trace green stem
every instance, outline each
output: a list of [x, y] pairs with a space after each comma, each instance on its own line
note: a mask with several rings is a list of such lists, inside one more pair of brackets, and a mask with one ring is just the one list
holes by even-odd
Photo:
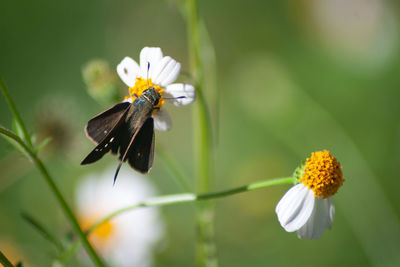
[[78, 234], [85, 248], [89, 255], [92, 259], [96, 266], [105, 266], [104, 264], [96, 252], [87, 239], [86, 236], [81, 229], [78, 222], [69, 206], [47, 170], [42, 162], [38, 156], [36, 150], [31, 141], [30, 136], [17, 109], [15, 104], [3, 80], [0, 75], [0, 87], [10, 107], [13, 114], [23, 133], [25, 141], [23, 140], [12, 132], [0, 126], [0, 132], [18, 142], [25, 151], [30, 159], [31, 159], [39, 170], [48, 185], [58, 201], [64, 213], [74, 229]]
[[0, 263], [5, 267], [14, 267], [14, 266], [0, 250]]
[[[196, 184], [197, 192], [203, 193], [211, 190], [213, 185], [213, 151], [211, 133], [212, 126], [205, 97], [204, 84], [204, 70], [201, 57], [201, 46], [199, 22], [197, 4], [197, 0], [187, 0], [185, 13], [187, 22], [189, 46], [189, 52], [191, 71], [192, 75], [198, 83], [195, 86], [197, 94], [197, 100], [195, 104], [194, 120], [195, 126], [194, 130], [195, 136], [194, 140], [195, 148]], [[214, 224], [215, 210], [213, 202], [206, 202], [198, 205], [197, 218], [197, 241], [196, 252], [197, 266], [218, 266], [217, 251], [215, 243]]]
[[[194, 121], [195, 125], [194, 130], [195, 136], [194, 140], [195, 148], [196, 183], [197, 191], [201, 193], [209, 191], [212, 187], [213, 183], [213, 172], [212, 168], [213, 160], [211, 131], [212, 125], [210, 121], [204, 93], [204, 70], [202, 65], [200, 49], [200, 40], [199, 23], [197, 5], [197, 0], [186, 0], [186, 15], [188, 27], [189, 52], [191, 71], [192, 75], [198, 83], [195, 86], [197, 94], [197, 100], [195, 104]], [[197, 241], [196, 252], [197, 266], [218, 266], [218, 264], [214, 234], [214, 219], [215, 211], [213, 202], [206, 202], [198, 205], [197, 218]]]
[[186, 193], [169, 195], [158, 197], [151, 198], [145, 201], [129, 206], [120, 209], [113, 212], [99, 220], [95, 223], [87, 230], [86, 234], [88, 234], [104, 223], [116, 216], [128, 211], [143, 207], [147, 207], [162, 206], [181, 203], [190, 202], [201, 201], [220, 198], [241, 193], [255, 190], [272, 186], [284, 184], [294, 184], [294, 177], [285, 177], [281, 178], [270, 179], [265, 181], [257, 182], [247, 185], [226, 190], [216, 192], [201, 194]]
[[14, 116], [16, 121], [19, 125], [22, 131], [24, 138], [24, 139], [31, 148], [33, 147], [33, 146], [30, 135], [29, 134], [22, 119], [10, 94], [1, 76], [0, 77], [0, 86], [3, 93], [7, 101]]
[[80, 238], [82, 243], [89, 255], [92, 259], [96, 266], [105, 266], [104, 264], [91, 245], [87, 239], [85, 234], [80, 227], [77, 220], [74, 215], [63, 196], [51, 177], [49, 173], [42, 162], [36, 154], [34, 149], [32, 149], [18, 136], [12, 132], [0, 126], [0, 133], [5, 135], [11, 138], [21, 145], [21, 146], [39, 170], [48, 185], [55, 196], [67, 218], [70, 222], [75, 231], [77, 232]]
[[[187, 193], [168, 195], [152, 198], [142, 202], [119, 209], [100, 219], [96, 222], [86, 231], [86, 235], [90, 234], [93, 231], [101, 225], [115, 217], [123, 213], [144, 207], [166, 206], [167, 205], [207, 200], [220, 198], [241, 193], [255, 190], [272, 186], [284, 184], [293, 184], [295, 180], [293, 177], [286, 177], [282, 178], [269, 179], [265, 181], [257, 182], [247, 185], [222, 191], [203, 194], [198, 195], [191, 193]], [[71, 244], [68, 254], [71, 255], [76, 250], [79, 245], [79, 240], [77, 240], [72, 246]]]

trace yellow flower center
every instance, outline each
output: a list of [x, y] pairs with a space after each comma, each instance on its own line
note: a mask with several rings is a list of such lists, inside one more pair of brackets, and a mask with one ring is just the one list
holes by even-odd
[[136, 98], [140, 97], [144, 91], [150, 88], [154, 88], [161, 96], [161, 97], [158, 104], [153, 107], [158, 108], [160, 108], [165, 102], [165, 101], [162, 96], [163, 91], [165, 90], [159, 86], [152, 83], [152, 79], [151, 78], [147, 79], [144, 79], [140, 77], [137, 77], [136, 80], [134, 87], [130, 87], [129, 90], [129, 96], [125, 97], [125, 99], [132, 99], [132, 103]]
[[[101, 247], [105, 245], [109, 241], [115, 230], [115, 225], [111, 222], [113, 221], [108, 220], [100, 225], [92, 231], [89, 233], [88, 238], [95, 246]], [[81, 217], [80, 224], [83, 230], [86, 231], [102, 216], [84, 216], [86, 217]]]
[[299, 180], [301, 182], [314, 192], [315, 197], [321, 197], [326, 198], [331, 196], [335, 194], [342, 185], [344, 181], [343, 177], [340, 163], [333, 157], [329, 151], [325, 150], [323, 151], [313, 152], [310, 158], [307, 159], [304, 169], [304, 173]]

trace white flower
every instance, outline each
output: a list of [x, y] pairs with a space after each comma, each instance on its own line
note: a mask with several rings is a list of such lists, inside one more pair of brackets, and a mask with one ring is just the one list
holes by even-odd
[[340, 164], [327, 150], [312, 153], [312, 157], [308, 158], [305, 166], [301, 171], [300, 183], [288, 190], [276, 206], [276, 212], [281, 226], [288, 232], [292, 232], [297, 231], [298, 238], [319, 239], [326, 228], [330, 229], [332, 225], [334, 216], [334, 207], [332, 197], [343, 183], [342, 173]]
[[298, 238], [316, 239], [321, 236], [325, 228], [331, 228], [334, 216], [334, 206], [331, 198], [324, 199], [319, 197], [319, 198], [314, 197], [314, 192], [301, 183], [300, 183], [290, 189], [282, 198], [276, 206], [276, 212], [278, 216], [278, 219], [282, 227], [288, 232], [292, 232], [297, 231]]
[[[107, 261], [116, 266], [127, 267], [135, 266], [144, 267], [152, 266], [152, 253], [156, 245], [162, 237], [164, 233], [164, 227], [158, 209], [154, 208], [147, 208], [126, 212], [115, 217], [100, 226], [95, 230], [89, 234], [89, 238], [96, 249]], [[155, 195], [155, 189], [146, 177], [121, 168], [119, 182], [113, 186], [112, 180], [110, 180], [116, 170], [112, 168], [103, 173], [90, 175], [82, 180], [77, 189], [76, 196], [78, 211], [78, 216], [80, 223], [85, 230], [96, 221], [116, 210], [139, 202]]]
[[169, 102], [177, 106], [186, 105], [192, 103], [195, 99], [195, 89], [192, 85], [180, 83], [173, 83], [179, 76], [181, 64], [168, 56], [164, 56], [160, 48], [152, 47], [144, 47], [140, 54], [140, 67], [131, 57], [125, 57], [117, 67], [117, 72], [124, 83], [130, 87], [130, 95], [125, 101], [131, 102], [145, 90], [153, 86], [162, 96], [160, 102], [160, 109], [152, 113], [155, 121], [155, 128], [164, 131], [171, 129], [171, 120], [167, 112], [161, 107], [164, 103], [164, 99]]

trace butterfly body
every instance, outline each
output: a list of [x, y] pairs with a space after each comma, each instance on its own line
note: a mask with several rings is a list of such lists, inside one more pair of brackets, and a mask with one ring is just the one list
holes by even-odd
[[119, 154], [120, 163], [117, 169], [114, 179], [115, 179], [122, 163], [127, 160], [130, 166], [134, 169], [143, 173], [147, 173], [152, 166], [154, 154], [154, 124], [152, 114], [161, 99], [161, 95], [153, 88], [147, 89], [131, 103], [127, 102], [119, 103], [91, 119], [85, 128], [87, 136], [97, 145], [81, 163], [82, 165], [92, 163], [100, 159], [109, 151], [113, 154]]

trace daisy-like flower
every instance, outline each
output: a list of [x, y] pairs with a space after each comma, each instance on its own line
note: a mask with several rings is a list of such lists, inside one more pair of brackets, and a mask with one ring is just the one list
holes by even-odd
[[164, 56], [160, 48], [154, 47], [145, 47], [141, 50], [140, 57], [140, 67], [131, 57], [125, 57], [117, 67], [118, 74], [124, 83], [129, 86], [129, 96], [125, 97], [125, 101], [133, 102], [138, 97], [147, 89], [153, 87], [161, 96], [159, 103], [156, 107], [157, 109], [153, 112], [154, 124], [155, 128], [159, 130], [165, 131], [170, 129], [172, 125], [171, 120], [167, 112], [162, 107], [166, 101], [170, 102], [176, 106], [187, 105], [193, 102], [195, 98], [195, 89], [192, 85], [180, 83], [172, 83], [178, 78], [181, 68], [181, 64], [168, 56]]
[[[163, 236], [164, 232], [164, 228], [158, 208], [150, 208], [148, 209], [139, 209], [121, 214], [104, 223], [90, 233], [88, 237], [95, 248], [106, 261], [115, 266], [128, 267], [134, 266], [145, 267], [152, 266], [153, 252], [158, 242]], [[111, 187], [109, 178], [114, 174], [114, 167], [103, 173], [89, 175], [78, 185], [76, 193], [76, 198], [78, 214], [78, 219], [83, 229], [87, 230], [93, 223], [118, 209], [137, 203], [155, 195], [155, 190], [151, 183], [145, 177], [122, 168], [120, 174], [120, 182]]]
[[325, 150], [323, 151], [313, 152], [310, 158], [307, 158], [306, 164], [296, 172], [298, 173], [294, 176], [298, 178], [299, 183], [288, 190], [276, 206], [276, 212], [281, 226], [288, 232], [292, 232], [297, 231], [298, 238], [316, 239], [320, 238], [325, 228], [331, 228], [334, 216], [334, 207], [332, 197], [342, 185], [344, 181], [340, 163], [333, 157], [329, 151]]

